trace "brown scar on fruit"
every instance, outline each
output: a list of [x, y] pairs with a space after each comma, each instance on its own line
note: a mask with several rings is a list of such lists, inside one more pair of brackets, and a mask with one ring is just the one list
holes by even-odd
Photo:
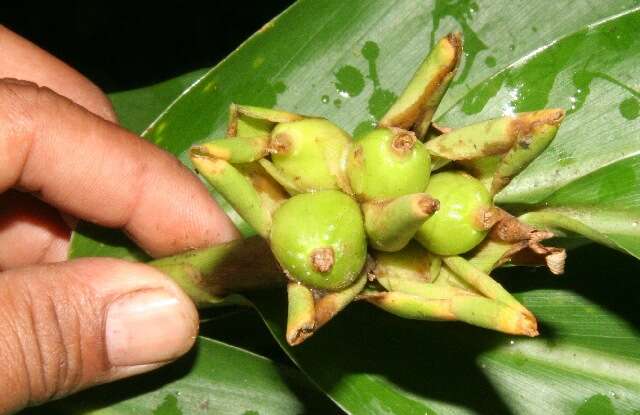
[[292, 141], [288, 134], [281, 133], [276, 135], [271, 141], [269, 145], [269, 152], [277, 154], [284, 154], [290, 151], [292, 147]]
[[409, 154], [413, 149], [417, 141], [418, 141], [414, 133], [409, 131], [397, 128], [392, 128], [394, 136], [393, 140], [391, 142], [391, 147], [393, 152], [399, 156], [403, 156]]
[[314, 270], [321, 273], [329, 272], [332, 268], [334, 264], [334, 250], [330, 247], [323, 248], [318, 248], [312, 251], [310, 255], [311, 264]]
[[363, 149], [361, 145], [357, 145], [354, 151], [354, 160], [358, 165], [362, 165], [364, 161]]

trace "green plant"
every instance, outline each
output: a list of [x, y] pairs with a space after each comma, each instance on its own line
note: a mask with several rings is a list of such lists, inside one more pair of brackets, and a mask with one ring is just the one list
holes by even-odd
[[[534, 229], [493, 205], [491, 198], [550, 144], [565, 114], [562, 109], [540, 110], [496, 119], [429, 137], [432, 116], [454, 74], [463, 45], [460, 33], [446, 35], [426, 57], [398, 99], [380, 121], [379, 126], [356, 141], [330, 121], [273, 109], [231, 104], [227, 136], [192, 147], [191, 160], [197, 170], [269, 244], [287, 280], [288, 302], [287, 340], [290, 345], [300, 344], [355, 299], [364, 299], [395, 315], [415, 319], [461, 321], [513, 334], [538, 335], [536, 318], [487, 273], [529, 250], [529, 256], [539, 255], [555, 273], [563, 273], [565, 250], [541, 246], [540, 241], [552, 237], [553, 233]], [[214, 267], [192, 270], [205, 257], [220, 258], [219, 247], [199, 250], [191, 262], [184, 254], [161, 260], [161, 267], [198, 300], [202, 291], [211, 295], [210, 285], [220, 286], [220, 271]], [[425, 278], [404, 280], [408, 270], [400, 269], [381, 280], [376, 275], [376, 251], [400, 252], [414, 236], [429, 252], [410, 251], [442, 263], [442, 269], [433, 267]], [[430, 182], [432, 155], [439, 159], [438, 169], [455, 164], [477, 175], [478, 179], [458, 170], [437, 173]], [[465, 254], [483, 241], [491, 229], [492, 237], [466, 259], [454, 255]], [[477, 254], [483, 258], [483, 267], [476, 266]], [[428, 139], [425, 145], [416, 138]], [[371, 249], [367, 254], [367, 238]]]
[[[301, 113], [324, 114], [349, 131], [363, 131], [388, 108], [390, 91], [400, 91], [407, 64], [417, 65], [431, 36], [458, 28], [465, 32], [467, 57], [435, 117], [438, 125], [455, 127], [508, 113], [529, 111], [546, 106], [566, 107], [569, 113], [558, 136], [548, 149], [495, 198], [516, 209], [527, 208], [532, 223], [546, 224], [569, 241], [579, 241], [579, 233], [638, 257], [637, 173], [638, 93], [632, 86], [638, 75], [638, 40], [633, 30], [639, 23], [635, 1], [615, 1], [604, 4], [556, 1], [543, 7], [529, 2], [435, 2], [430, 4], [374, 2], [300, 2], [195, 85], [150, 127], [144, 135], [186, 160], [185, 153], [194, 139], [221, 134], [229, 99], [293, 109]], [[631, 413], [639, 404], [637, 300], [632, 293], [638, 289], [636, 262], [616, 252], [585, 246], [574, 251], [566, 278], [550, 279], [542, 273], [500, 272], [501, 281], [517, 292], [516, 297], [542, 321], [543, 335], [537, 340], [518, 340], [465, 327], [418, 324], [372, 312], [368, 306], [357, 306], [325, 327], [323, 334], [301, 348], [285, 350], [300, 367], [345, 410], [356, 413], [450, 413], [559, 412]], [[187, 86], [199, 77], [184, 78], [146, 90], [112, 96], [127, 126], [140, 132]], [[214, 385], [226, 382], [212, 370], [193, 383], [193, 374], [160, 390], [120, 403], [111, 409], [158, 408], [166, 394], [181, 391], [175, 405], [188, 413], [194, 390], [216, 396]], [[83, 225], [74, 237], [74, 254], [145, 258], [121, 238]], [[278, 339], [284, 338], [284, 299], [276, 293], [250, 298]], [[234, 403], [248, 411], [246, 390], [260, 383], [254, 380]], [[222, 319], [209, 323], [215, 330], [207, 335], [220, 336], [225, 327]], [[350, 84], [347, 65], [366, 75]], [[367, 107], [372, 115], [361, 120], [356, 113]], [[224, 359], [211, 352], [207, 360], [214, 362]], [[316, 33], [309, 49], [308, 33]], [[151, 110], [134, 117], [141, 107]], [[260, 413], [278, 410], [263, 406]]]

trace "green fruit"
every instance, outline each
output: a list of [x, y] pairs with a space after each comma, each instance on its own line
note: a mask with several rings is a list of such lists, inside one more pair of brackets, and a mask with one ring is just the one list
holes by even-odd
[[278, 124], [271, 133], [272, 163], [293, 182], [299, 192], [305, 192], [317, 190], [339, 189], [346, 180], [342, 171], [342, 165], [352, 138], [344, 131], [325, 119], [316, 118]]
[[290, 277], [310, 287], [332, 290], [339, 290], [348, 286], [358, 277], [365, 263], [367, 247], [362, 215], [358, 204], [350, 197], [339, 191], [330, 190], [296, 195], [286, 201], [274, 214], [270, 237], [272, 251], [281, 265]]
[[481, 227], [482, 214], [491, 207], [491, 196], [487, 190], [480, 181], [463, 172], [444, 172], [432, 176], [425, 192], [440, 202], [440, 209], [423, 224], [416, 235], [416, 239], [431, 252], [441, 255], [457, 255], [469, 251], [482, 241], [488, 232]]
[[358, 200], [367, 200], [389, 198], [415, 193], [423, 192], [427, 186], [431, 169], [431, 161], [428, 151], [412, 132], [396, 128], [378, 128], [367, 134], [355, 143], [349, 153], [347, 164], [347, 175], [349, 179], [351, 189]]

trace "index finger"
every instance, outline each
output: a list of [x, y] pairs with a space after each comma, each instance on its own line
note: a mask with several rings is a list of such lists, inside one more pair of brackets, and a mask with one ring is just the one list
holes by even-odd
[[173, 156], [139, 137], [97, 116], [50, 90], [30, 83], [4, 80], [0, 82], [0, 193], [12, 187], [38, 194], [44, 201], [79, 218], [109, 227], [122, 228], [143, 248], [154, 256], [163, 256], [190, 248], [201, 247], [237, 238], [238, 233], [229, 219], [211, 197], [200, 181]]

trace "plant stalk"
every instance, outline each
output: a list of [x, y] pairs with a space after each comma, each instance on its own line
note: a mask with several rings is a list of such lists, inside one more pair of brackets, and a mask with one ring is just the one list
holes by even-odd
[[250, 238], [237, 240], [209, 247], [186, 252], [169, 257], [151, 261], [147, 263], [168, 275], [185, 291], [198, 307], [205, 307], [222, 302], [229, 295], [245, 291], [274, 286], [285, 282], [284, 274], [280, 270], [271, 252], [267, 242], [261, 237], [256, 236]]
[[381, 251], [394, 252], [403, 249], [414, 236], [420, 227], [439, 207], [438, 201], [423, 193], [416, 193], [388, 200], [378, 200], [364, 203], [362, 207], [365, 221], [365, 226], [370, 244], [373, 248]]

